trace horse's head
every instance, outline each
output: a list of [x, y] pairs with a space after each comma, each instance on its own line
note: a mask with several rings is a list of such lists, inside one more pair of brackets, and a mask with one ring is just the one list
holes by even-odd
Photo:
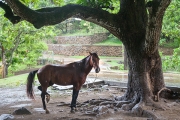
[[99, 64], [99, 60], [100, 60], [97, 54], [98, 53], [93, 53], [89, 52], [90, 54], [90, 63], [93, 67], [94, 68], [96, 73], [98, 73], [100, 71]]

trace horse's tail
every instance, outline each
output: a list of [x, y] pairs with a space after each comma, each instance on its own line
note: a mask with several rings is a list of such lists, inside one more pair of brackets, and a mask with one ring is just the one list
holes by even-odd
[[30, 72], [27, 79], [26, 89], [27, 95], [29, 98], [34, 99], [34, 96], [33, 85], [32, 85], [34, 81], [35, 74], [36, 74], [38, 70], [37, 70]]

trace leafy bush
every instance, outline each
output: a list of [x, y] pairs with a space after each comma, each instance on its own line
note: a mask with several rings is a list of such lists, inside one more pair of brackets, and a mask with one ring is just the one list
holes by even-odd
[[180, 15], [179, 17], [180, 11], [180, 1], [178, 0], [173, 0], [167, 9], [165, 13], [165, 15], [163, 19], [162, 31], [161, 42], [160, 40], [160, 45], [170, 47], [176, 48], [179, 47], [180, 41]]
[[168, 71], [168, 70], [171, 71], [180, 71], [180, 58], [179, 54], [180, 52], [180, 48], [176, 48], [178, 49], [174, 49], [174, 51], [173, 56], [166, 56], [164, 61], [163, 59], [162, 65], [163, 69], [163, 70]]

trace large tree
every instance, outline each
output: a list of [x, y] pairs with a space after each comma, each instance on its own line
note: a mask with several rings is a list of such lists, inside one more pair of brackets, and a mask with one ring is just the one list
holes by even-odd
[[[23, 4], [18, 0], [5, 0], [10, 7], [13, 11], [13, 13], [9, 10], [4, 9], [6, 12], [5, 16], [14, 23], [21, 22], [19, 21], [25, 20], [33, 24], [35, 28], [40, 28], [44, 26], [53, 25], [57, 24], [73, 16], [75, 16], [87, 21], [92, 22], [105, 28], [115, 36], [120, 39], [123, 43], [127, 52], [129, 68], [128, 77], [128, 82], [127, 89], [126, 93], [122, 96], [115, 99], [120, 101], [121, 106], [125, 110], [131, 110], [142, 115], [144, 106], [149, 105], [158, 107], [158, 105], [153, 101], [158, 100], [158, 96], [161, 91], [164, 90], [165, 86], [163, 75], [161, 58], [158, 51], [158, 46], [160, 38], [163, 17], [166, 9], [172, 0], [119, 0], [119, 11], [113, 14], [107, 11], [107, 9], [113, 9], [113, 6], [109, 3], [113, 3], [113, 0], [108, 0], [102, 1], [102, 0], [98, 3], [93, 3], [92, 0], [83, 0], [87, 3], [86, 5], [70, 4], [65, 5], [61, 7], [42, 8], [37, 10], [33, 10], [29, 8]], [[91, 3], [93, 4], [88, 4], [88, 2]], [[106, 3], [108, 4], [103, 4], [103, 2]]]

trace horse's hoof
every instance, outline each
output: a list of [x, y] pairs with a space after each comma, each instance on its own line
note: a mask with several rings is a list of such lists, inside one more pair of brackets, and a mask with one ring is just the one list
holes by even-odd
[[46, 102], [48, 103], [50, 100], [50, 95], [46, 95]]
[[50, 113], [47, 109], [46, 112], [46, 114], [49, 114]]
[[73, 110], [76, 112], [79, 110], [76, 108]]
[[73, 109], [72, 108], [70, 112], [72, 113], [75, 113], [75, 110]]

